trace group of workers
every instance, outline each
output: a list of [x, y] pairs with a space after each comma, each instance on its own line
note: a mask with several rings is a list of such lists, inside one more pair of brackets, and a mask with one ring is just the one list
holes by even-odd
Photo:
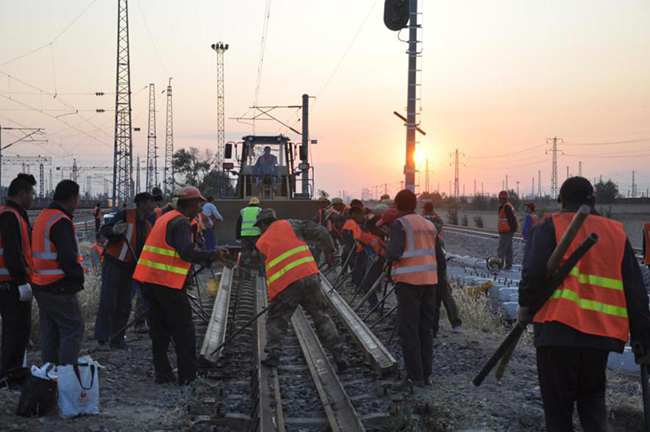
[[[394, 282], [397, 301], [397, 328], [406, 375], [393, 388], [415, 390], [432, 386], [434, 338], [438, 331], [439, 309], [444, 304], [454, 331], [461, 332], [461, 322], [447, 282], [443, 222], [430, 203], [424, 203], [419, 214], [416, 194], [407, 189], [369, 209], [360, 200], [319, 199], [320, 208], [312, 220], [279, 219], [273, 209], [262, 209], [256, 197], [241, 210], [235, 230], [242, 247], [242, 266], [251, 266], [256, 259], [266, 278], [269, 301], [265, 366], [276, 367], [281, 363], [282, 343], [295, 309], [301, 305], [313, 320], [319, 339], [332, 355], [339, 372], [348, 368], [340, 337], [330, 315], [320, 286], [319, 255], [331, 266], [337, 265], [336, 250], [342, 250], [340, 263], [352, 274], [351, 287], [365, 293], [383, 273]], [[572, 414], [576, 403], [583, 430], [608, 431], [605, 401], [606, 365], [609, 352], [622, 352], [630, 337], [637, 364], [650, 365], [650, 316], [647, 293], [636, 258], [620, 223], [597, 214], [593, 186], [583, 177], [571, 177], [561, 186], [559, 200], [562, 210], [538, 219], [534, 203], [526, 203], [528, 212], [523, 231], [526, 242], [519, 293], [518, 322], [533, 323], [538, 375], [548, 431], [573, 431]], [[125, 348], [124, 330], [130, 314], [132, 297], [137, 291], [141, 295], [151, 339], [156, 383], [192, 383], [197, 373], [196, 340], [187, 285], [194, 275], [193, 264], [206, 264], [226, 257], [226, 249], [198, 247], [201, 221], [212, 217], [213, 226], [221, 218], [216, 208], [205, 211], [207, 201], [195, 187], [185, 187], [176, 192], [173, 201], [160, 209], [162, 193], [140, 193], [134, 198], [135, 208], [122, 210], [100, 226], [99, 235], [108, 241], [102, 251], [102, 288], [94, 332], [100, 350]], [[39, 304], [42, 360], [56, 364], [76, 363], [85, 329], [77, 293], [84, 288], [84, 272], [72, 216], [79, 202], [79, 185], [67, 179], [57, 185], [52, 203], [39, 214], [32, 228], [26, 212], [34, 201], [36, 181], [32, 175], [21, 174], [9, 184], [7, 203], [0, 208], [0, 308], [3, 326], [0, 378], [11, 378], [11, 370], [21, 367], [30, 335], [32, 294]], [[540, 310], [530, 312], [544, 288], [546, 263], [581, 205], [588, 205], [591, 210], [564, 259], [593, 231], [600, 240], [579, 262]], [[499, 252], [509, 270], [512, 266], [512, 238], [519, 229], [514, 209], [505, 190], [499, 194]], [[177, 355], [177, 378], [166, 354], [172, 339]], [[644, 226], [644, 247], [650, 239], [650, 223]], [[379, 299], [368, 295], [368, 309], [376, 306]]]

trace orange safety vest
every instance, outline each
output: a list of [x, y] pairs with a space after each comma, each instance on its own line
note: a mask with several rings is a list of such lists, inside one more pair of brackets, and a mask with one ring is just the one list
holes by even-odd
[[433, 223], [421, 216], [416, 214], [409, 214], [397, 219], [402, 224], [405, 234], [405, 248], [400, 260], [393, 264], [392, 271], [392, 279], [396, 282], [401, 282], [416, 285], [434, 285], [438, 283], [436, 252], [437, 231]]
[[155, 220], [159, 219], [162, 215], [163, 213], [163, 209], [159, 207], [154, 208]]
[[643, 227], [644, 236], [646, 247], [645, 249], [644, 264], [649, 265], [650, 265], [650, 223], [645, 223]]
[[192, 264], [181, 259], [179, 253], [171, 246], [166, 242], [167, 228], [168, 224], [175, 219], [181, 217], [185, 218], [185, 216], [175, 209], [166, 213], [157, 221], [147, 239], [133, 275], [133, 279], [143, 283], [157, 284], [176, 289], [182, 289]]
[[[63, 219], [69, 220], [76, 240], [76, 231], [71, 219], [61, 210], [48, 208], [43, 210], [36, 219], [33, 230], [32, 253], [34, 269], [32, 280], [36, 285], [44, 286], [49, 285], [65, 278], [65, 274], [58, 264], [56, 247], [51, 240], [51, 228], [58, 222]], [[81, 266], [82, 258], [77, 240], [77, 250], [78, 254], [77, 261]]]
[[[512, 210], [513, 215], [515, 212], [514, 208], [511, 203], [507, 202], [501, 207], [499, 212], [498, 225], [498, 233], [504, 233], [511, 232], [513, 227], [511, 227], [506, 216], [505, 208], [508, 207]], [[515, 224], [514, 231], [518, 231], [518, 224], [515, 216]]]
[[307, 244], [297, 237], [290, 223], [284, 219], [272, 223], [256, 242], [256, 246], [266, 258], [265, 272], [267, 281], [268, 295], [271, 300], [291, 284], [299, 280], [319, 272], [318, 268]]
[[[621, 270], [626, 241], [626, 236], [623, 230], [622, 224], [597, 215], [589, 215], [565, 255], [565, 261], [592, 231], [598, 234], [599, 240], [578, 263], [548, 301], [534, 316], [533, 323], [558, 322], [584, 333], [617, 339], [627, 342], [629, 333], [628, 315]], [[573, 211], [553, 214], [552, 218], [558, 243], [568, 228], [574, 215]]]
[[[134, 261], [134, 258], [130, 252], [127, 244], [127, 240], [131, 245], [132, 250], [136, 251], [136, 244], [138, 235], [137, 230], [137, 209], [128, 209], [126, 212], [126, 217], [127, 229], [124, 235], [120, 236], [119, 240], [110, 243], [106, 246], [105, 251], [106, 254], [125, 263], [130, 263]], [[151, 230], [151, 224], [147, 221], [145, 221], [146, 231], [146, 236], [148, 236]]]
[[[29, 229], [27, 223], [15, 208], [8, 206], [0, 206], [0, 215], [7, 212], [15, 215], [18, 221], [20, 228], [21, 239], [24, 263], [26, 264], [27, 281], [31, 281], [32, 274], [34, 269], [31, 251], [31, 243], [29, 235]], [[0, 282], [10, 281], [14, 281], [14, 279], [10, 274], [8, 269], [7, 269], [4, 257], [4, 247], [1, 235], [0, 236]]]

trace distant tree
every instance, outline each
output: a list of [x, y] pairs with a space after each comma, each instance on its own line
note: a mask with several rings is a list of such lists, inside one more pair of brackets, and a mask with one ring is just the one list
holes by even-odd
[[319, 189], [318, 192], [317, 191], [319, 197], [322, 197], [329, 198], [330, 194], [326, 191], [322, 189]]
[[615, 199], [619, 197], [619, 193], [618, 186], [610, 179], [605, 182], [599, 181], [595, 186], [595, 191], [596, 199], [597, 203], [602, 204], [607, 204], [614, 203]]
[[434, 208], [439, 207], [443, 205], [445, 201], [442, 195], [438, 192], [422, 192], [418, 197], [418, 201], [423, 202], [432, 202]]
[[[232, 195], [233, 189], [231, 181], [223, 171], [215, 169], [212, 165], [214, 160], [214, 154], [208, 150], [201, 152], [196, 148], [190, 146], [189, 150], [181, 149], [174, 153], [174, 166], [175, 174], [184, 177], [184, 181], [180, 182], [181, 187], [186, 185], [198, 187], [204, 195], [220, 196], [222, 193], [228, 196]], [[178, 187], [179, 182], [176, 181]]]

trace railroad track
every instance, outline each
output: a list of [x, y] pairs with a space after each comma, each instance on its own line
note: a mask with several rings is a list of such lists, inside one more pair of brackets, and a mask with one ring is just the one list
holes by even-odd
[[[220, 390], [196, 411], [198, 421], [206, 423], [219, 430], [241, 430], [265, 432], [304, 431], [359, 431], [372, 430], [388, 416], [392, 404], [384, 389], [388, 384], [379, 379], [394, 370], [395, 360], [382, 344], [340, 297], [327, 296], [333, 308], [335, 320], [345, 329], [342, 335], [350, 367], [340, 378], [317, 337], [309, 319], [300, 307], [294, 315], [284, 343], [281, 364], [277, 369], [260, 365], [266, 343], [266, 315], [262, 316], [246, 331], [235, 338], [232, 343], [212, 357], [211, 352], [230, 334], [255, 315], [267, 305], [265, 280], [253, 273], [224, 270], [201, 351], [203, 361], [213, 362], [205, 369], [208, 380], [217, 384]], [[322, 277], [323, 292], [331, 285]]]

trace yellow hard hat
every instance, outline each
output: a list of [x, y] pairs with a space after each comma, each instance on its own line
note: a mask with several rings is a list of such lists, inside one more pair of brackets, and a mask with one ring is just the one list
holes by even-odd
[[252, 197], [249, 201], [249, 205], [258, 205], [260, 202], [258, 198], [256, 197]]

